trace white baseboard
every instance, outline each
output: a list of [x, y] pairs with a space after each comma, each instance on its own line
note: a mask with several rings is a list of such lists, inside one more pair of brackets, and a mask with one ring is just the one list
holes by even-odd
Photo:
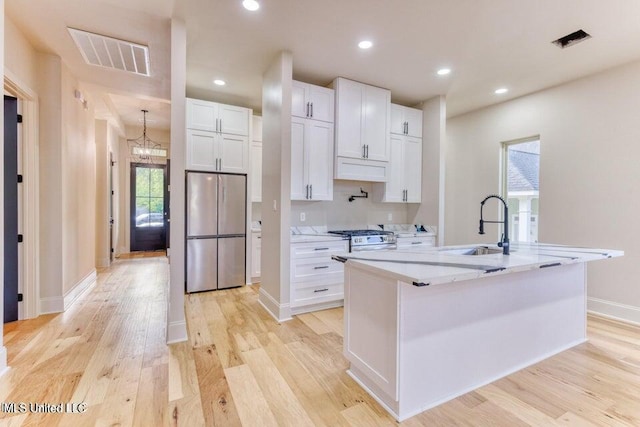
[[590, 297], [587, 300], [587, 308], [588, 312], [605, 317], [608, 317], [613, 319], [636, 324], [640, 324], [640, 307], [632, 306]]
[[259, 290], [259, 294], [258, 301], [269, 314], [279, 323], [281, 323], [292, 319], [291, 315], [291, 311], [290, 304], [281, 304], [277, 301], [261, 287]]
[[97, 273], [95, 269], [86, 276], [81, 280], [69, 291], [64, 295], [63, 310], [65, 311], [85, 292], [91, 288], [96, 282], [97, 277]]
[[166, 341], [167, 339], [167, 344], [171, 344], [180, 342], [187, 341], [188, 337], [186, 322], [185, 320], [175, 322], [169, 322], [167, 330], [167, 334]]
[[97, 273], [95, 269], [82, 279], [64, 296], [60, 296], [40, 298], [40, 303], [39, 314], [59, 313], [67, 310], [81, 295], [92, 287], [96, 283]]
[[57, 297], [50, 297], [40, 298], [40, 305], [38, 313], [41, 314], [59, 313], [64, 311], [64, 299], [61, 295]]
[[110, 265], [111, 260], [108, 258], [102, 258], [97, 260], [96, 265], [97, 268], [108, 268]]
[[315, 304], [308, 305], [304, 306], [294, 307], [291, 308], [291, 314], [294, 315], [317, 311], [334, 308], [340, 307], [344, 306], [344, 299], [333, 301]]

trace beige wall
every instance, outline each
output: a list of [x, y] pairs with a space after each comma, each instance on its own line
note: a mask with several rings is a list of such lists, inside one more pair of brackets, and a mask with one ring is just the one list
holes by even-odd
[[8, 17], [5, 17], [5, 32], [4, 34], [6, 43], [4, 56], [6, 70], [13, 76], [17, 77], [20, 83], [30, 88], [35, 89], [37, 85], [38, 75], [37, 67], [38, 63], [36, 52], [27, 40]]
[[[540, 211], [539, 236], [541, 242], [619, 249], [625, 250], [625, 257], [589, 264], [589, 307], [600, 312], [640, 322], [640, 287], [635, 283], [640, 271], [637, 261], [640, 254], [639, 226], [640, 199], [637, 195], [640, 184], [640, 153], [638, 115], [640, 104], [640, 61], [632, 64], [511, 101], [451, 119], [447, 124], [448, 138], [446, 176], [446, 244], [495, 242], [498, 237], [497, 226], [490, 227], [486, 236], [478, 236], [479, 204], [484, 196], [499, 191], [501, 142], [540, 134], [541, 148], [540, 171]], [[497, 203], [486, 218], [497, 214]]]
[[262, 111], [263, 115], [263, 143], [265, 148], [263, 152], [262, 207], [262, 253], [272, 256], [262, 256], [261, 272], [260, 302], [278, 319], [290, 318], [289, 307], [289, 268], [291, 209], [290, 193], [291, 169], [291, 102], [292, 78], [292, 55], [288, 52], [280, 52], [263, 75]]

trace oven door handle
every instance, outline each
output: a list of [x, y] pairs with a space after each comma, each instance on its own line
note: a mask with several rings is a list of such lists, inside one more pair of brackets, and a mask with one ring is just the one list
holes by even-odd
[[351, 251], [354, 252], [364, 251], [381, 250], [396, 250], [398, 245], [394, 244], [381, 244], [379, 245], [372, 245], [352, 246]]

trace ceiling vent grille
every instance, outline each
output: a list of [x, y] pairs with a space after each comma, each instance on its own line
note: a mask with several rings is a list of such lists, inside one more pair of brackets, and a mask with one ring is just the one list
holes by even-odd
[[149, 51], [148, 46], [138, 44], [72, 28], [68, 28], [70, 34], [80, 51], [85, 61], [89, 64], [97, 66], [125, 71], [140, 75], [150, 76], [149, 67]]
[[559, 47], [563, 49], [574, 45], [580, 42], [591, 38], [591, 35], [585, 32], [585, 31], [581, 29], [558, 39], [552, 42], [554, 44]]

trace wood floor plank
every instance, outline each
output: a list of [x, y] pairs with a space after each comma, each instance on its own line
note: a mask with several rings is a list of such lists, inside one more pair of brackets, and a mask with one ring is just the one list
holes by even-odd
[[238, 414], [233, 397], [229, 389], [229, 385], [214, 346], [212, 345], [205, 347], [200, 347], [193, 350], [200, 392], [202, 408], [206, 425], [213, 426], [227, 426], [240, 425]]
[[225, 374], [234, 397], [238, 403], [238, 413], [243, 426], [255, 426], [274, 427], [278, 426], [275, 418], [250, 369], [247, 365], [240, 365], [234, 367], [225, 369]]
[[263, 348], [258, 348], [242, 353], [242, 357], [251, 370], [279, 426], [303, 427], [304, 426], [313, 427], [313, 423], [289, 386]]
[[372, 426], [389, 427], [393, 427], [396, 423], [388, 419], [380, 419], [370, 407], [367, 403], [359, 403], [341, 411], [341, 415], [346, 419], [350, 426], [357, 427], [368, 427]]

